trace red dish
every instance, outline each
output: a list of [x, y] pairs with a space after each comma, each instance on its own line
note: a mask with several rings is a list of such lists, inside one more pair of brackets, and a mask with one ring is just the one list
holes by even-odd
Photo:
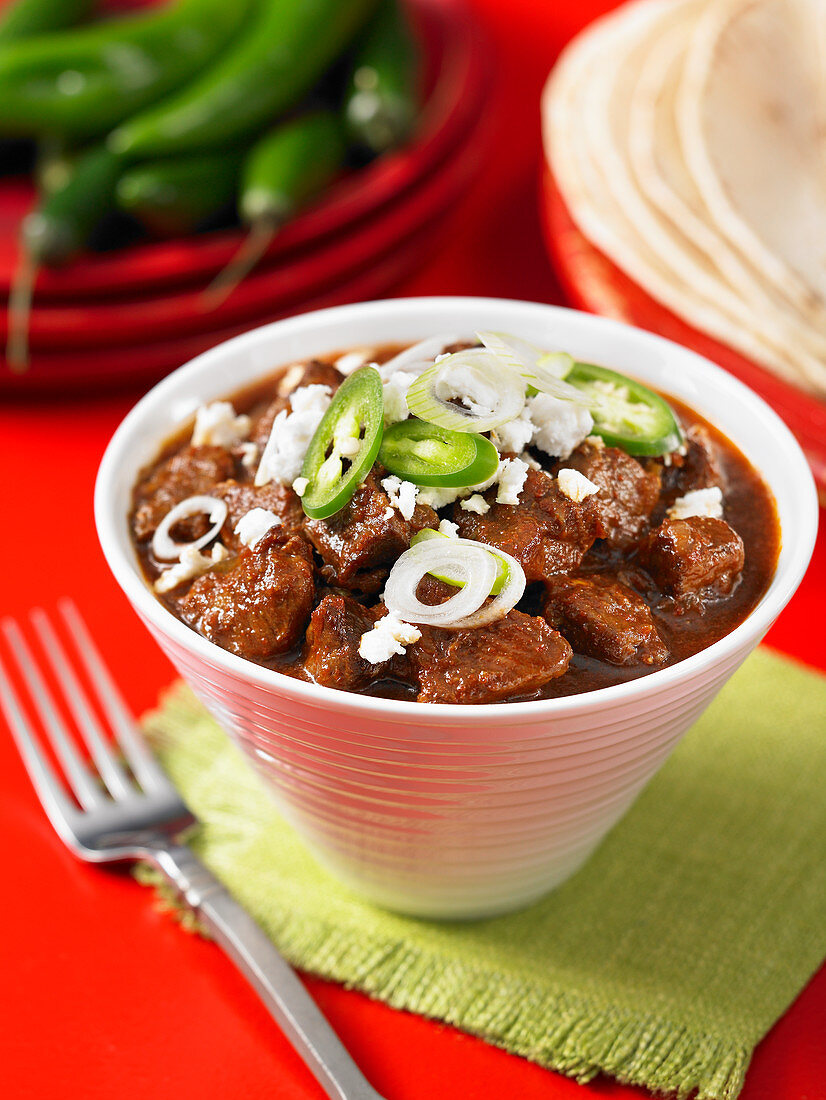
[[694, 350], [719, 364], [762, 396], [782, 418], [798, 440], [806, 455], [815, 478], [822, 504], [826, 505], [826, 403], [787, 383], [726, 345], [692, 327], [653, 299], [584, 237], [572, 219], [546, 165], [544, 169], [542, 209], [546, 243], [567, 296], [573, 304], [587, 311], [613, 317], [664, 336]]
[[[87, 388], [109, 391], [139, 383], [149, 385], [167, 373], [221, 342], [249, 330], [249, 323], [216, 331], [147, 345], [42, 354], [33, 359], [30, 371], [24, 375], [4, 374], [0, 377], [0, 397], [29, 396], [42, 391], [50, 394], [75, 393]], [[258, 318], [257, 325], [304, 312], [374, 298], [387, 293], [400, 283], [421, 263], [428, 249], [427, 242], [419, 236], [368, 267], [349, 282], [302, 301], [285, 310], [276, 309]]]
[[[283, 259], [324, 236], [348, 229], [357, 221], [369, 216], [426, 177], [465, 135], [478, 110], [479, 95], [489, 69], [486, 45], [473, 31], [462, 0], [411, 0], [411, 8], [427, 59], [426, 97], [418, 133], [407, 147], [343, 178], [323, 200], [289, 224], [273, 243], [264, 262]], [[131, 295], [140, 290], [207, 280], [232, 257], [243, 236], [236, 228], [171, 241], [142, 243], [116, 251], [87, 256], [64, 269], [39, 273], [34, 306], [44, 299], [70, 299]], [[34, 193], [29, 178], [12, 177], [0, 180], [0, 294], [6, 296], [18, 262], [17, 240], [20, 221], [33, 203]]]

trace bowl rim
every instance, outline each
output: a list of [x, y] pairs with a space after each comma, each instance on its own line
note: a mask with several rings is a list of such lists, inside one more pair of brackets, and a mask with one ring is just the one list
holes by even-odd
[[[108, 444], [99, 468], [94, 495], [95, 522], [105, 559], [132, 606], [149, 625], [206, 664], [298, 702], [423, 725], [463, 725], [518, 724], [635, 702], [642, 696], [658, 694], [728, 661], [749, 642], [756, 644], [792, 596], [803, 577], [814, 549], [818, 522], [818, 507], [815, 485], [804, 454], [788, 428], [762, 398], [710, 360], [670, 340], [619, 321], [555, 305], [511, 299], [468, 296], [435, 296], [378, 300], [333, 307], [272, 322], [225, 341], [178, 368], [147, 392], [124, 418]], [[181, 396], [192, 381], [205, 379], [218, 363], [265, 343], [271, 334], [300, 339], [302, 333], [348, 320], [405, 319], [424, 312], [434, 313], [433, 332], [442, 314], [446, 329], [463, 327], [461, 320], [450, 323], [451, 314], [480, 309], [505, 310], [537, 320], [542, 316], [550, 324], [561, 317], [571, 324], [638, 344], [675, 359], [726, 389], [748, 418], [762, 419], [788, 464], [787, 476], [794, 484], [803, 507], [796, 509], [794, 539], [781, 527], [781, 551], [775, 576], [753, 611], [727, 635], [685, 660], [622, 683], [559, 698], [481, 704], [423, 703], [364, 695], [300, 680], [228, 652], [189, 628], [163, 605], [146, 584], [135, 557], [130, 560], [122, 544], [123, 535], [131, 550], [126, 500], [119, 511], [115, 497], [115, 479], [122, 463], [129, 465], [129, 449], [155, 410]], [[156, 451], [168, 436], [157, 438]]]

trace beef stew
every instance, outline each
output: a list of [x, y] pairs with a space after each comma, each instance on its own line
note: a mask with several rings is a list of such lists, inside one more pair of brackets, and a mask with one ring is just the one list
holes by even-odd
[[[759, 475], [738, 450], [699, 415], [679, 402], [669, 401], [684, 438], [680, 447], [664, 454], [627, 453], [589, 430], [581, 412], [567, 410], [579, 426], [573, 436], [520, 414], [528, 430], [516, 419], [482, 434], [500, 450], [498, 481], [466, 487], [414, 486], [387, 471], [378, 457], [346, 504], [327, 518], [310, 518], [302, 506], [304, 452], [344, 378], [335, 366], [342, 353], [280, 369], [258, 384], [204, 408], [138, 478], [129, 522], [146, 579], [172, 614], [226, 650], [288, 675], [342, 690], [426, 702], [478, 704], [569, 695], [619, 683], [680, 661], [715, 642], [747, 617], [771, 582], [779, 550], [779, 530], [773, 498]], [[408, 549], [437, 536], [500, 551], [495, 567], [521, 573], [522, 593], [510, 609], [478, 625], [438, 626], [422, 618], [410, 623], [382, 601], [388, 578]], [[416, 583], [417, 605], [440, 609], [464, 582], [433, 572]], [[409, 410], [398, 407], [398, 373], [414, 376], [408, 368], [384, 374], [384, 416], [401, 420]], [[399, 345], [372, 349], [369, 360], [383, 371], [403, 351]], [[493, 585], [477, 617], [499, 599]], [[444, 349], [458, 355], [465, 344]]]

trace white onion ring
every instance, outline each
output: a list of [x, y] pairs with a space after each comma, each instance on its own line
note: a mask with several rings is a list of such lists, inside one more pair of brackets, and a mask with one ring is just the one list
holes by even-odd
[[[163, 561], [178, 560], [184, 548], [200, 549], [216, 537], [227, 517], [228, 511], [226, 503], [222, 499], [204, 495], [196, 495], [181, 501], [168, 512], [155, 530], [152, 540], [152, 551], [156, 559]], [[171, 529], [181, 520], [200, 514], [206, 514], [212, 525], [206, 534], [193, 541], [180, 543], [173, 540], [170, 535]]]
[[454, 334], [442, 334], [430, 337], [415, 344], [380, 365], [379, 372], [385, 382], [399, 370], [411, 373], [419, 374], [429, 367], [433, 365], [436, 356], [443, 352], [444, 348], [460, 342], [466, 342], [470, 338]]
[[505, 564], [507, 572], [505, 582], [500, 591], [489, 604], [483, 604], [478, 611], [467, 616], [458, 623], [453, 624], [455, 628], [475, 628], [503, 618], [516, 606], [523, 595], [526, 587], [526, 578], [522, 565], [517, 559], [498, 548], [474, 540], [460, 539], [465, 545], [478, 547], [486, 551], [490, 557], [501, 559]]
[[548, 353], [521, 338], [507, 334], [480, 331], [477, 336], [484, 346], [517, 371], [528, 382], [543, 392], [578, 405], [589, 406], [590, 402], [580, 390], [564, 381], [557, 372], [557, 366], [567, 361], [568, 369], [573, 365], [573, 359], [565, 353]]
[[[384, 599], [389, 611], [404, 621], [454, 629], [480, 626], [503, 617], [515, 606], [525, 589], [525, 575], [520, 564], [509, 555], [479, 542], [459, 538], [427, 539], [417, 544], [402, 554], [392, 568], [385, 588]], [[425, 574], [447, 572], [464, 586], [440, 605], [423, 604], [415, 593]], [[490, 604], [485, 605], [497, 575], [496, 557], [501, 557], [508, 567], [508, 575], [501, 591]]]
[[[524, 406], [526, 382], [516, 371], [507, 369], [501, 358], [486, 349], [475, 348], [454, 353], [430, 367], [413, 382], [407, 392], [407, 403], [411, 412], [423, 419], [452, 430], [472, 432], [485, 432], [519, 416]], [[454, 398], [476, 404], [477, 409], [454, 404]]]

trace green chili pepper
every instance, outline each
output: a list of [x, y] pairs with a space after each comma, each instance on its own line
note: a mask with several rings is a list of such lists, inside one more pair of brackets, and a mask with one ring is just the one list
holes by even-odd
[[378, 458], [390, 472], [407, 481], [425, 486], [463, 487], [476, 485], [486, 481], [497, 471], [500, 456], [491, 441], [480, 434], [456, 432], [415, 418], [392, 424], [385, 432]]
[[0, 45], [71, 26], [85, 17], [94, 6], [94, 0], [15, 0], [4, 9], [0, 23]]
[[228, 44], [243, 22], [254, 0], [181, 0], [175, 5], [10, 44], [0, 50], [0, 132], [24, 137], [48, 134], [78, 138], [97, 136], [192, 78]]
[[112, 148], [135, 159], [176, 154], [224, 146], [254, 133], [300, 101], [352, 39], [374, 6], [375, 0], [260, 0], [256, 13], [247, 22], [242, 34], [223, 56], [181, 92], [123, 124], [109, 136]]
[[618, 447], [633, 455], [654, 456], [670, 453], [683, 444], [683, 434], [672, 410], [665, 400], [646, 386], [624, 375], [596, 365], [576, 362], [564, 380], [588, 396], [593, 402], [590, 408], [594, 421], [593, 433], [600, 436], [608, 445]]
[[115, 197], [117, 208], [135, 218], [152, 234], [165, 237], [186, 235], [197, 230], [231, 204], [235, 198], [242, 157], [240, 150], [227, 150], [219, 153], [205, 154], [147, 162], [127, 169], [117, 182]]
[[301, 500], [305, 513], [312, 518], [320, 519], [332, 516], [346, 505], [373, 465], [381, 445], [383, 426], [383, 395], [381, 378], [375, 367], [365, 366], [356, 371], [341, 384], [311, 441], [303, 463], [302, 476], [309, 481]]
[[14, 370], [23, 370], [28, 362], [28, 323], [34, 283], [40, 265], [55, 265], [65, 262], [84, 247], [103, 214], [112, 208], [114, 190], [121, 167], [119, 161], [107, 149], [98, 147], [78, 158], [66, 184], [45, 197], [39, 207], [24, 218], [21, 233], [21, 260], [9, 295], [8, 318], [7, 360]]
[[226, 298], [259, 261], [277, 232], [302, 205], [321, 192], [342, 168], [347, 153], [341, 125], [334, 112], [316, 109], [285, 122], [263, 136], [252, 148], [244, 161], [240, 183], [239, 215], [251, 232], [234, 258], [216, 278], [204, 294], [207, 304], [213, 307]]
[[419, 51], [411, 28], [399, 0], [383, 0], [356, 52], [345, 96], [344, 112], [349, 134], [354, 143], [377, 155], [401, 145], [411, 133], [419, 107], [420, 63]]

